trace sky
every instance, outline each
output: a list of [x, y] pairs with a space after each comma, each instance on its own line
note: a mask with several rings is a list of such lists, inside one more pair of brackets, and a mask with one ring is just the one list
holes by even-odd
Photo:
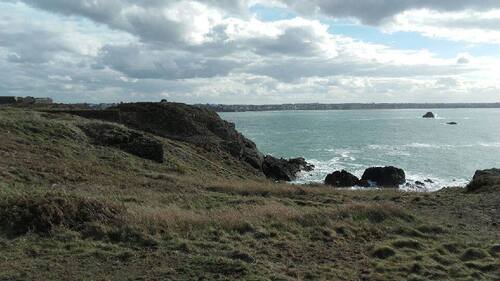
[[383, 102], [500, 102], [500, 0], [192, 0], [0, 0], [0, 95], [51, 97], [57, 102], [74, 103], [104, 103], [166, 100], [189, 103], [245, 104]]

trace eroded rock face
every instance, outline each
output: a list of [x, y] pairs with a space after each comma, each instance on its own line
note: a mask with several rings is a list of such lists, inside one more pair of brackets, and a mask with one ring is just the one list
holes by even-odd
[[302, 170], [310, 171], [314, 167], [301, 158], [287, 160], [275, 158], [271, 156], [266, 157], [266, 162], [264, 156], [257, 148], [254, 142], [246, 138], [235, 129], [235, 124], [225, 121], [214, 111], [204, 108], [177, 103], [160, 102], [162, 103], [132, 103], [122, 104], [103, 110], [67, 110], [58, 112], [76, 115], [83, 117], [102, 120], [122, 124], [133, 129], [172, 139], [189, 142], [208, 151], [215, 152], [219, 151], [227, 153], [247, 164], [260, 173], [262, 172], [268, 177], [276, 180], [291, 181], [295, 179], [298, 172]]
[[283, 158], [279, 159], [269, 155], [264, 158], [263, 167], [263, 171], [266, 176], [271, 179], [278, 181], [292, 181], [297, 178], [297, 174], [301, 171], [311, 171], [315, 167], [312, 165], [307, 163], [304, 158], [297, 158], [288, 160]]
[[340, 171], [335, 171], [334, 173], [327, 175], [324, 182], [327, 186], [328, 185], [335, 187], [352, 187], [358, 185], [359, 185], [359, 178], [358, 178], [352, 174], [344, 170]]
[[96, 145], [109, 146], [117, 148], [133, 155], [160, 163], [163, 163], [164, 159], [164, 152], [163, 145], [155, 139], [139, 132], [116, 125], [103, 123], [90, 123], [79, 126], [85, 133]]
[[402, 184], [406, 183], [405, 173], [403, 170], [392, 166], [388, 166], [386, 167], [374, 167], [366, 169], [363, 175], [361, 180], [365, 181], [376, 182], [377, 186], [384, 187], [397, 187]]
[[122, 104], [109, 109], [118, 111], [121, 123], [133, 128], [156, 134], [168, 138], [189, 142], [206, 148], [212, 150], [221, 150], [229, 153], [233, 156], [247, 163], [256, 169], [262, 170], [263, 155], [258, 150], [255, 143], [245, 137], [235, 129], [235, 125], [226, 121], [222, 120], [216, 112], [210, 110], [178, 103], [133, 103], [129, 104]]
[[500, 191], [500, 169], [490, 169], [486, 170], [480, 170], [476, 171], [474, 176], [472, 180], [466, 188], [466, 192], [479, 192]]
[[424, 116], [423, 114], [423, 118], [435, 118], [435, 116], [433, 112], [427, 112]]

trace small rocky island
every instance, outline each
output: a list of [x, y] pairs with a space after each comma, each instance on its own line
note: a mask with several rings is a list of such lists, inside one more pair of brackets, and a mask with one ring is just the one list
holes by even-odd
[[426, 118], [431, 119], [435, 118], [435, 114], [432, 112], [427, 112], [424, 116], [423, 114], [423, 118]]

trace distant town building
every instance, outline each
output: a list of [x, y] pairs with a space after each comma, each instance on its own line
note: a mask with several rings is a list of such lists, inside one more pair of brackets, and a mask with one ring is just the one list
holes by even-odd
[[19, 102], [19, 98], [14, 96], [0, 96], [0, 104], [14, 104]]
[[53, 102], [54, 101], [50, 98], [35, 98], [35, 104], [52, 104]]
[[52, 104], [53, 100], [50, 98], [45, 98], [25, 97], [5, 96], [0, 96], [0, 104], [4, 105], [9, 104]]

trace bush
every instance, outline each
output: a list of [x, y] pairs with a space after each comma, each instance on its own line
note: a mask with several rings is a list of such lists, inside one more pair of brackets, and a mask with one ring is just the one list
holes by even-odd
[[17, 195], [7, 198], [0, 202], [0, 221], [2, 226], [9, 234], [16, 235], [21, 235], [31, 231], [38, 233], [45, 234], [50, 233], [55, 227], [64, 227], [77, 230], [86, 223], [91, 222], [101, 222], [105, 223], [116, 222], [120, 219], [123, 210], [116, 205], [82, 197], [70, 196], [54, 193], [50, 193], [42, 195], [31, 194]]

